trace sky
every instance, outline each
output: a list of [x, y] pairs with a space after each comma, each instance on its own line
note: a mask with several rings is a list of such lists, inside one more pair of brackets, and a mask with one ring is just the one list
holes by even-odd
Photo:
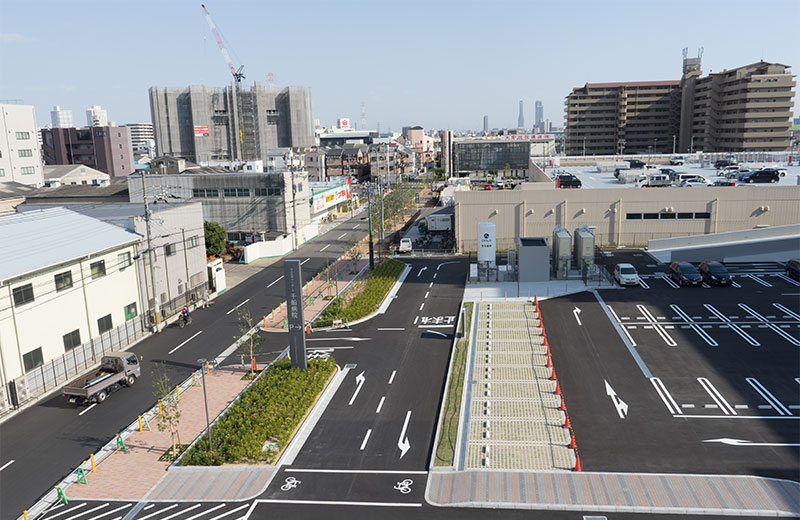
[[[800, 0], [738, 1], [558, 1], [345, 0], [206, 0], [206, 5], [229, 47], [235, 66], [245, 65], [246, 83], [265, 82], [272, 71], [277, 86], [299, 85], [311, 87], [314, 117], [327, 127], [343, 116], [360, 125], [362, 100], [365, 104], [368, 128], [399, 131], [402, 126], [420, 125], [427, 129], [482, 130], [483, 115], [488, 115], [490, 128], [516, 127], [520, 99], [524, 101], [526, 127], [534, 123], [534, 100], [543, 101], [545, 117], [562, 126], [564, 99], [571, 89], [589, 82], [680, 80], [683, 47], [693, 56], [703, 47], [703, 73], [733, 68], [764, 59], [800, 68], [800, 48], [795, 31], [800, 12]], [[190, 85], [224, 86], [232, 79], [204, 17], [199, 0], [0, 0], [0, 100], [19, 99], [36, 107], [37, 124], [48, 125], [53, 105], [72, 110], [75, 125], [85, 125], [85, 108], [101, 105], [115, 123], [150, 122], [149, 86], [184, 87]]]

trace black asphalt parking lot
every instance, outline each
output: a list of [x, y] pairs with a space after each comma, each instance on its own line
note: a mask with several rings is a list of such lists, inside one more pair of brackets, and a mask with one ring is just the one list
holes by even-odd
[[[733, 474], [756, 475], [798, 480], [800, 473], [800, 286], [774, 266], [736, 264], [733, 287], [679, 288], [659, 276], [663, 269], [651, 268], [641, 287], [588, 292], [541, 302], [544, 322], [584, 470], [638, 472]], [[654, 263], [651, 257], [634, 257], [630, 252], [625, 258], [614, 256], [614, 262]]]

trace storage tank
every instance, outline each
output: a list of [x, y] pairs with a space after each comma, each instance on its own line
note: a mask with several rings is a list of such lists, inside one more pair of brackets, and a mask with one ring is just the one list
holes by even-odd
[[575, 230], [574, 239], [574, 260], [578, 268], [581, 268], [585, 264], [587, 268], [591, 267], [594, 263], [595, 238], [593, 233], [589, 228], [584, 226]]
[[571, 236], [567, 230], [558, 226], [553, 233], [553, 248], [552, 253], [553, 257], [552, 266], [558, 278], [565, 277], [571, 266], [572, 251]]
[[483, 264], [492, 267], [496, 267], [496, 224], [488, 222], [479, 222], [477, 228], [478, 235], [477, 240], [478, 244], [477, 259], [479, 265]]

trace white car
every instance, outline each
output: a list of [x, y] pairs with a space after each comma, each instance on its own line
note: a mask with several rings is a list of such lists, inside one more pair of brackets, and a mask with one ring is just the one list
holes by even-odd
[[721, 176], [728, 177], [730, 173], [735, 172], [739, 170], [739, 166], [725, 166], [717, 171], [717, 176]]
[[399, 253], [412, 252], [413, 248], [413, 241], [409, 238], [401, 238], [398, 250]]
[[746, 173], [748, 173], [752, 170], [746, 168], [742, 168], [740, 169], [727, 171], [724, 176], [728, 179], [732, 179], [734, 180], [738, 179], [739, 176]]
[[634, 266], [627, 263], [620, 263], [615, 266], [614, 275], [615, 280], [621, 285], [635, 285], [639, 284], [639, 276]]
[[703, 187], [712, 185], [711, 181], [701, 176], [692, 177], [686, 178], [681, 182], [680, 187]]

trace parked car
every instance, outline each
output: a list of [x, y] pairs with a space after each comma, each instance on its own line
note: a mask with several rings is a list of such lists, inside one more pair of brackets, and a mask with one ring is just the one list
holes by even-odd
[[620, 263], [615, 266], [614, 273], [614, 277], [620, 285], [637, 285], [639, 282], [639, 276], [634, 266], [627, 263]]
[[670, 159], [669, 164], [672, 165], [684, 165], [685, 161], [683, 157], [679, 156], [678, 157], [674, 157]]
[[628, 161], [630, 170], [631, 169], [640, 169], [645, 168], [646, 164], [646, 163], [640, 160], [637, 160], [633, 159]]
[[780, 175], [776, 169], [763, 169], [743, 174], [739, 176], [738, 180], [743, 183], [776, 183], [780, 180]]
[[659, 169], [660, 173], [664, 174], [672, 178], [679, 173], [675, 170], [670, 168], [661, 168]]
[[780, 177], [785, 177], [788, 172], [785, 168], [778, 168], [776, 169], [779, 174]]
[[735, 160], [731, 159], [719, 159], [721, 160], [717, 160], [714, 164], [714, 168], [719, 169], [728, 166], [737, 166], [737, 162]]
[[483, 188], [485, 190], [490, 190], [492, 189], [491, 184], [485, 184]]
[[731, 285], [732, 281], [732, 277], [731, 276], [723, 264], [717, 261], [709, 261], [700, 263], [699, 270], [705, 282], [710, 285]]
[[670, 277], [681, 286], [698, 286], [702, 284], [703, 280], [702, 276], [695, 266], [688, 262], [673, 262], [670, 264], [669, 271]]
[[785, 267], [785, 275], [800, 282], [800, 259], [790, 259], [787, 263]]
[[727, 171], [724, 175], [728, 179], [732, 179], [736, 180], [740, 176], [751, 172], [751, 170], [746, 168], [736, 169]]
[[413, 249], [413, 241], [409, 238], [402, 238], [399, 245], [398, 250], [399, 253], [406, 253], [406, 252], [410, 253]]
[[713, 186], [735, 186], [736, 184], [737, 183], [733, 180], [727, 179], [718, 179], [713, 182]]
[[581, 188], [582, 184], [581, 180], [573, 174], [561, 174], [556, 179], [556, 187], [563, 188]]
[[710, 186], [712, 183], [707, 179], [701, 176], [692, 176], [694, 177], [689, 177], [682, 180], [680, 186], [683, 187], [701, 187]]
[[726, 177], [732, 172], [740, 171], [738, 166], [725, 166], [717, 171], [717, 176], [721, 176]]

